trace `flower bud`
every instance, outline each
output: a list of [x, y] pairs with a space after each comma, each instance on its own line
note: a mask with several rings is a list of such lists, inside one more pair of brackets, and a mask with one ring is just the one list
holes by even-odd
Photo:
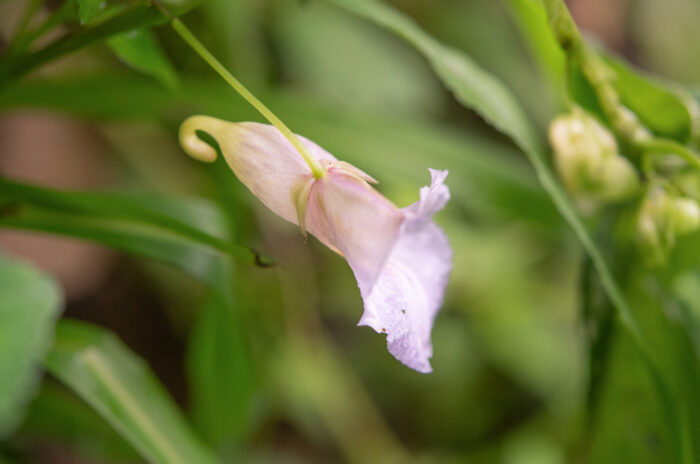
[[700, 225], [700, 209], [696, 201], [688, 198], [676, 198], [673, 203], [673, 219], [675, 228], [675, 232], [679, 235], [687, 234], [697, 230]]
[[556, 167], [567, 189], [576, 196], [579, 206], [591, 212], [595, 211], [601, 204], [605, 203], [621, 201], [631, 197], [638, 190], [640, 182], [636, 169], [627, 159], [619, 154], [617, 144], [612, 134], [592, 117], [579, 109], [575, 109], [571, 114], [555, 118], [550, 125], [549, 139], [554, 151]]
[[690, 233], [700, 228], [700, 208], [695, 200], [669, 193], [666, 188], [658, 186], [649, 190], [640, 208], [637, 218], [637, 239], [646, 253], [646, 258], [649, 263], [655, 265], [663, 265], [675, 245], [678, 236]]

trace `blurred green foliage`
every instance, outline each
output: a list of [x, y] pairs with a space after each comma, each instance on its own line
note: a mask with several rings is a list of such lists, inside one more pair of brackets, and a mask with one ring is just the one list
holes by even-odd
[[[577, 69], [568, 69], [539, 1], [450, 2], [372, 1], [213, 0], [206, 2], [162, 1], [188, 24], [201, 40], [290, 127], [380, 180], [379, 190], [401, 207], [414, 201], [428, 180], [427, 167], [450, 170], [451, 204], [436, 218], [449, 235], [456, 256], [446, 300], [433, 331], [434, 374], [420, 375], [397, 363], [386, 351], [383, 338], [356, 325], [363, 303], [346, 263], [311, 238], [306, 245], [295, 227], [268, 213], [221, 161], [206, 167], [189, 160], [175, 143], [179, 122], [197, 112], [236, 121], [262, 119], [165, 26], [166, 16], [145, 2], [64, 2], [64, 8], [37, 2], [42, 16], [27, 22], [24, 38], [12, 39], [13, 27], [0, 29], [10, 44], [0, 59], [0, 111], [9, 118], [19, 109], [43, 109], [74, 118], [98, 133], [115, 175], [103, 192], [63, 192], [2, 179], [0, 183], [0, 226], [72, 236], [116, 249], [126, 256], [81, 313], [81, 301], [67, 301], [66, 314], [107, 328], [61, 320], [56, 344], [45, 362], [49, 370], [16, 432], [0, 443], [0, 461], [41, 462], [45, 447], [97, 462], [208, 462], [215, 455], [225, 462], [430, 462], [509, 463], [617, 462], [666, 463], [697, 458], [700, 449], [698, 233], [680, 238], [666, 268], [648, 269], [618, 220], [634, 208], [623, 204], [587, 221], [580, 218], [552, 175], [543, 139], [548, 122], [567, 106], [567, 93], [592, 112], [602, 114], [590, 85]], [[629, 0], [625, 37], [632, 46], [614, 51], [647, 72], [612, 58], [620, 97], [655, 133], [692, 143], [696, 140], [695, 103], [672, 79], [693, 87], [699, 78], [692, 56], [700, 41], [692, 31], [693, 6], [687, 1]], [[110, 291], [119, 294], [124, 321], [148, 322], [140, 293], [157, 302], [162, 325], [182, 346], [182, 353], [170, 353], [166, 340], [155, 338], [142, 345], [130, 338], [135, 328], [107, 318]], [[615, 288], [651, 350], [656, 378], [616, 315], [608, 292]], [[22, 374], [11, 374], [13, 380], [38, 377], [42, 345], [26, 350]], [[46, 296], [42, 320], [31, 321], [37, 333], [46, 333], [59, 304]], [[0, 426], [19, 411], [31, 392], [12, 402], [13, 413], [6, 415], [0, 395]], [[61, 37], [49, 44], [31, 37], [61, 24]], [[263, 251], [278, 263], [272, 270], [250, 264], [262, 258], [248, 247]], [[0, 269], [0, 284], [25, 267], [15, 260]], [[0, 324], [0, 347], [11, 334], [29, 323]], [[0, 11], [28, 11], [29, 2], [5, 0]], [[566, 221], [593, 252], [595, 264], [585, 257]], [[12, 297], [2, 289], [0, 314], [10, 314]], [[122, 275], [136, 276], [137, 289], [119, 284]], [[5, 385], [5, 363], [0, 363], [0, 392]], [[514, 138], [515, 144], [488, 125]]]

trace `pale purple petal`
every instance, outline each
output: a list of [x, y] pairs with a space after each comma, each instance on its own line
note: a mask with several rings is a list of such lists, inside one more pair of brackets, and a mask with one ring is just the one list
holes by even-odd
[[452, 264], [452, 251], [446, 236], [432, 219], [432, 215], [444, 207], [450, 196], [448, 188], [443, 184], [448, 171], [431, 170], [431, 186], [421, 188], [419, 201], [403, 210], [406, 214], [399, 237], [369, 295], [364, 297], [365, 311], [358, 325], [371, 326], [375, 331], [387, 334], [388, 350], [400, 361], [409, 367], [423, 373], [432, 372], [429, 360], [432, 356], [431, 331], [436, 314], [442, 304], [444, 294]]
[[369, 294], [385, 264], [387, 258], [398, 238], [406, 214], [375, 190], [364, 180], [354, 173], [339, 169], [330, 168], [326, 177], [316, 181], [310, 193], [306, 221], [307, 230], [328, 246], [338, 251], [346, 258], [354, 273], [363, 298]]

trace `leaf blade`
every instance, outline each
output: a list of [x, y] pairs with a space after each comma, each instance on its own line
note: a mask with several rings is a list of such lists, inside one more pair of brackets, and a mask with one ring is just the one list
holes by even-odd
[[65, 320], [57, 325], [56, 342], [46, 361], [47, 368], [87, 402], [140, 452], [147, 461], [165, 464], [176, 464], [192, 462], [212, 463], [217, 461], [189, 428], [180, 412], [164, 389], [142, 360], [132, 353], [111, 333], [85, 323]]
[[52, 329], [62, 305], [62, 297], [60, 289], [53, 279], [41, 273], [23, 262], [11, 259], [0, 252], [0, 332], [0, 399], [0, 437], [8, 434], [20, 421], [24, 404], [31, 395], [39, 377], [39, 366], [42, 358], [49, 348], [52, 340]]

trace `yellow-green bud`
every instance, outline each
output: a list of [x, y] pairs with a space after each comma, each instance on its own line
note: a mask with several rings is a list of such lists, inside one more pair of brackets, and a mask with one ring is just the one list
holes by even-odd
[[673, 203], [673, 216], [675, 231], [678, 235], [686, 234], [697, 230], [700, 225], [700, 208], [695, 200], [687, 198], [676, 198]]
[[700, 208], [695, 200], [669, 193], [664, 187], [657, 186], [649, 191], [642, 203], [637, 218], [637, 239], [645, 252], [647, 260], [650, 264], [657, 265], [665, 264], [667, 257], [674, 247], [678, 236], [690, 233], [700, 228]]
[[556, 168], [566, 187], [576, 198], [580, 207], [591, 212], [596, 211], [601, 204], [628, 199], [638, 191], [640, 183], [636, 169], [627, 159], [619, 154], [618, 146], [612, 133], [581, 109], [576, 108], [572, 113], [555, 118], [550, 125], [549, 139], [554, 151]]

